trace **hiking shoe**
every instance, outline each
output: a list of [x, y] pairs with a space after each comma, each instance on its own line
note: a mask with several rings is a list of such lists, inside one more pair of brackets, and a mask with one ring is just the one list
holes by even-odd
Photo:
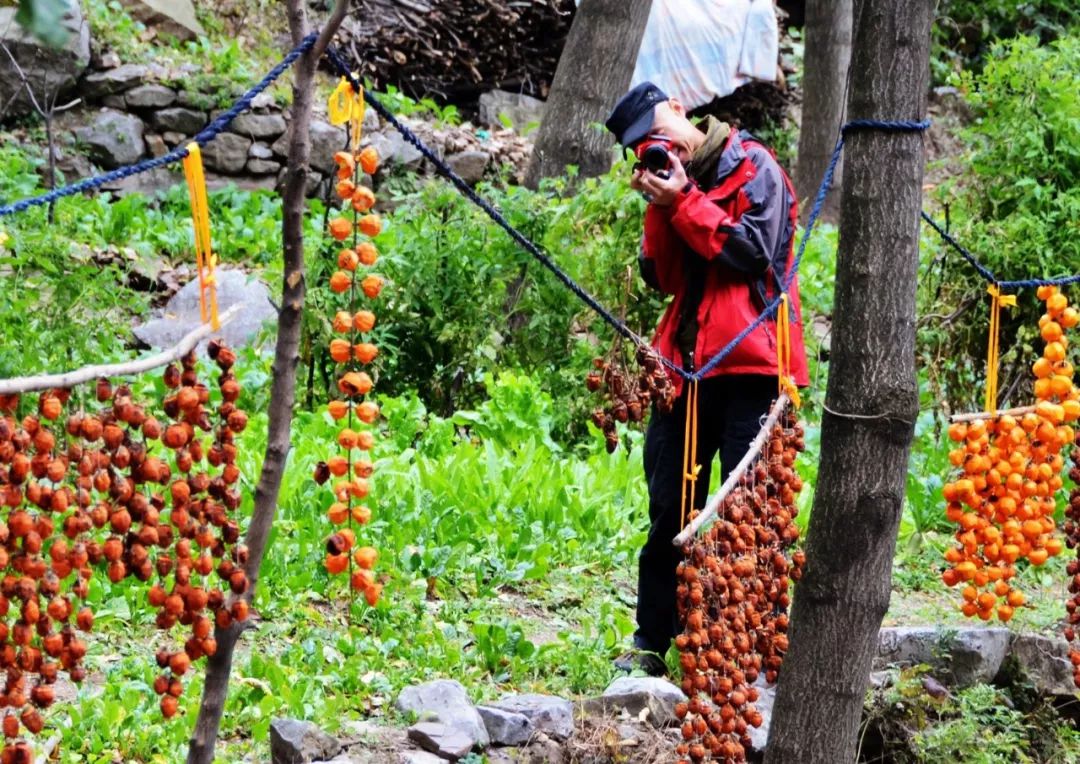
[[659, 677], [667, 675], [667, 666], [664, 660], [654, 652], [635, 649], [626, 652], [614, 660], [613, 665], [617, 670], [629, 673], [635, 671], [641, 671], [650, 676]]

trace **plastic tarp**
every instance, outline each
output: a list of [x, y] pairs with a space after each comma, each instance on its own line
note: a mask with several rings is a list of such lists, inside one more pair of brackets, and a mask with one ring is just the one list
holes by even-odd
[[715, 97], [724, 97], [751, 80], [775, 81], [777, 75], [778, 55], [778, 28], [772, 0], [653, 0], [631, 84], [650, 81], [691, 109], [707, 103]]

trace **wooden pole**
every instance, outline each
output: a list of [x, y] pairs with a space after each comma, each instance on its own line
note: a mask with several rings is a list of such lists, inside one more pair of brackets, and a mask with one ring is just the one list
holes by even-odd
[[754, 462], [768, 440], [769, 434], [788, 404], [789, 399], [786, 393], [781, 393], [771, 409], [762, 427], [751, 443], [747, 452], [733, 470], [715, 495], [707, 503], [705, 507], [673, 540], [673, 545], [681, 546], [694, 537], [702, 526], [715, 515], [727, 497], [738, 484], [744, 474]]
[[[146, 358], [116, 364], [88, 366], [65, 373], [13, 378], [0, 380], [0, 395], [69, 388], [103, 377], [110, 378], [137, 375], [166, 365], [181, 358], [194, 348], [199, 342], [215, 333], [210, 324], [203, 324], [187, 334], [173, 347]], [[222, 327], [239, 315], [242, 305], [236, 304], [220, 316], [220, 323]]]
[[1036, 406], [1023, 406], [1010, 409], [991, 412], [979, 412], [955, 414], [949, 417], [951, 422], [969, 422], [977, 420], [985, 420], [996, 419], [1007, 415], [1015, 417], [1025, 415], [1036, 411]]

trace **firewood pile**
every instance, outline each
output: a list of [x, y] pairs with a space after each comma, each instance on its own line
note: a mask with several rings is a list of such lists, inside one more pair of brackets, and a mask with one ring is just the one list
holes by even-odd
[[340, 32], [362, 76], [369, 77], [380, 90], [392, 85], [413, 98], [435, 95], [452, 102], [471, 99], [488, 90], [501, 89], [546, 98], [573, 17], [575, 0], [365, 0]]

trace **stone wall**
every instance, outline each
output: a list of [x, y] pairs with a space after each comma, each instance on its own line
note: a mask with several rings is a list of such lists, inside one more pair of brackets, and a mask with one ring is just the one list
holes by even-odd
[[[190, 88], [202, 67], [194, 63], [171, 68], [122, 62], [114, 52], [92, 51], [87, 25], [75, 4], [68, 22], [78, 33], [69, 52], [50, 54], [9, 19], [6, 27], [0, 27], [0, 40], [14, 47], [43, 104], [49, 83], [61, 83], [65, 99], [80, 99], [76, 108], [64, 111], [57, 119], [58, 166], [67, 182], [163, 154], [187, 141], [221, 113], [219, 104], [231, 100]], [[266, 91], [255, 98], [251, 110], [237, 117], [226, 131], [202, 149], [209, 183], [213, 188], [232, 182], [244, 188], [280, 189], [283, 183], [291, 115]], [[520, 104], [520, 97], [496, 95], [492, 103], [505, 103], [503, 111], [488, 110], [495, 129], [478, 129], [467, 123], [459, 127], [434, 127], [419, 120], [406, 120], [412, 129], [471, 184], [509, 163], [513, 180], [521, 178], [532, 144], [500, 123], [508, 114], [515, 124], [538, 118], [538, 112]], [[365, 119], [363, 144], [375, 145], [386, 167], [431, 173], [421, 154], [369, 108]], [[326, 189], [334, 171], [333, 154], [345, 147], [346, 132], [327, 123], [321, 97], [311, 127], [312, 147], [309, 195]], [[130, 178], [111, 186], [108, 190], [148, 192], [178, 180], [178, 166]], [[31, 103], [13, 102], [0, 117], [0, 123], [33, 111]], [[11, 83], [19, 76], [15, 70], [7, 71], [0, 60], [0, 80]]]

